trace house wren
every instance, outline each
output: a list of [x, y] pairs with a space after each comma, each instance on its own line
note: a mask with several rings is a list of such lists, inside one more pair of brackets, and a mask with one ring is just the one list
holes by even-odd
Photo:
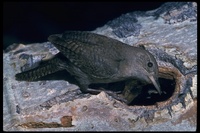
[[84, 31], [85, 32], [77, 31], [68, 31], [63, 34], [57, 34], [49, 36], [48, 39], [60, 52], [62, 59], [60, 56], [56, 56], [44, 64], [39, 66], [35, 69], [16, 74], [16, 80], [24, 80], [31, 81], [54, 72], [62, 70], [66, 70], [75, 77], [82, 92], [99, 92], [101, 91], [89, 88], [88, 89], [88, 85], [95, 83], [107, 83], [120, 81], [124, 80], [133, 79], [139, 80], [146, 83], [153, 84], [159, 93], [161, 93], [160, 86], [158, 82], [158, 66], [156, 61], [152, 54], [146, 50], [138, 47], [133, 47], [111, 38], [93, 33]]

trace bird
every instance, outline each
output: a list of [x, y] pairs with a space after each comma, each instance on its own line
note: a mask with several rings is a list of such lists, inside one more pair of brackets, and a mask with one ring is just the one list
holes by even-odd
[[[33, 69], [19, 73], [15, 75], [16, 79], [20, 81], [24, 80], [29, 81], [33, 81], [39, 78], [58, 71], [65, 70], [75, 77], [78, 82], [78, 86], [83, 93], [92, 93], [97, 94], [102, 91], [100, 90], [93, 89], [88, 87], [90, 84], [99, 83], [109, 83], [132, 79], [134, 80], [138, 80], [146, 84], [153, 84], [160, 95], [161, 93], [160, 85], [158, 81], [158, 66], [156, 60], [152, 54], [144, 48], [139, 47], [131, 46], [115, 39], [102, 35], [94, 33], [87, 31], [67, 31], [62, 34], [54, 34], [49, 36], [48, 39], [60, 52], [53, 58], [46, 62], [41, 64], [37, 67]], [[113, 92], [106, 91], [111, 94]]]

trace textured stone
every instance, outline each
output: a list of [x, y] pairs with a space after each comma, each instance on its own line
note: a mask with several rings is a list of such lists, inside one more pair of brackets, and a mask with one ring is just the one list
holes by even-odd
[[192, 85], [191, 89], [193, 97], [193, 98], [197, 98], [197, 75], [195, 75], [192, 79]]
[[[14, 44], [4, 51], [3, 56], [3, 129], [6, 131], [195, 131], [197, 126], [197, 73], [197, 26], [196, 15], [197, 3], [193, 2], [177, 2], [175, 3], [166, 3], [159, 8], [151, 11], [143, 12], [136, 12], [128, 13], [117, 18], [98, 28], [93, 32], [114, 38], [127, 44], [137, 46], [142, 45], [154, 55], [158, 63], [159, 67], [160, 75], [175, 81], [175, 89], [172, 94], [168, 99], [162, 100], [152, 105], [127, 105], [120, 102], [103, 92], [97, 95], [85, 94], [81, 93], [77, 86], [64, 80], [51, 80], [32, 82], [19, 82], [15, 80], [14, 75], [20, 72], [21, 67], [26, 70], [38, 65], [38, 61], [49, 59], [59, 51], [49, 42], [25, 45], [21, 44]], [[167, 89], [172, 89], [170, 85]], [[130, 27], [131, 31], [126, 30]], [[121, 24], [123, 28], [120, 28]]]

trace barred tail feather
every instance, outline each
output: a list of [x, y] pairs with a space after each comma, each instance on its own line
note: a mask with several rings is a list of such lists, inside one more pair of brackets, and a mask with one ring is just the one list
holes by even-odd
[[49, 64], [45, 64], [45, 65], [41, 67], [42, 66], [33, 69], [31, 70], [26, 71], [21, 73], [19, 73], [15, 75], [16, 79], [16, 80], [21, 81], [33, 81], [47, 75], [55, 72], [59, 70], [59, 68], [55, 65]]
[[15, 75], [16, 80], [21, 81], [33, 81], [40, 78], [45, 76], [49, 74], [51, 74], [64, 69], [65, 65], [63, 61], [61, 61], [61, 58], [56, 58], [61, 55], [58, 54], [56, 57], [48, 61], [43, 62], [37, 67], [33, 69], [19, 73]]

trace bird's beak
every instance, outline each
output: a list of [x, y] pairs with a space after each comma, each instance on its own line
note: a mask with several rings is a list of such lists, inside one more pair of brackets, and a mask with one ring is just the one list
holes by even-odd
[[156, 81], [155, 79], [152, 75], [150, 76], [149, 77], [151, 81], [154, 85], [160, 95], [161, 95], [160, 85], [157, 79]]

